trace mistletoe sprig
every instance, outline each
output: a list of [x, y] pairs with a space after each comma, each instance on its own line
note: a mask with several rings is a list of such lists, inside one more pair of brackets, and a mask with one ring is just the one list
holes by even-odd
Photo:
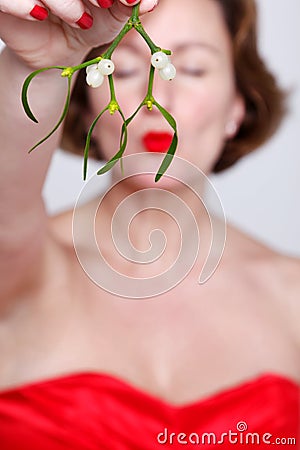
[[[103, 83], [105, 76], [109, 76], [110, 100], [106, 107], [96, 116], [89, 129], [86, 140], [84, 152], [83, 175], [84, 180], [86, 179], [89, 150], [93, 131], [97, 123], [103, 114], [108, 111], [112, 115], [118, 112], [122, 119], [122, 126], [118, 152], [96, 173], [99, 175], [109, 171], [118, 161], [122, 162], [122, 157], [126, 149], [128, 138], [128, 127], [139, 111], [145, 106], [150, 111], [156, 107], [174, 131], [173, 138], [169, 148], [156, 174], [155, 181], [158, 181], [167, 170], [172, 160], [176, 150], [178, 142], [177, 128], [176, 121], [168, 111], [156, 101], [153, 95], [153, 88], [155, 69], [158, 69], [161, 77], [165, 80], [170, 80], [174, 78], [176, 74], [176, 70], [170, 61], [171, 51], [163, 49], [155, 45], [145, 30], [141, 23], [139, 16], [139, 5], [135, 5], [131, 16], [118, 35], [106, 51], [100, 56], [73, 67], [59, 66], [53, 66], [40, 69], [33, 72], [27, 77], [23, 85], [22, 92], [22, 104], [27, 115], [33, 122], [39, 123], [31, 110], [28, 99], [28, 91], [30, 84], [35, 77], [43, 72], [54, 69], [61, 70], [61, 76], [67, 79], [68, 84], [67, 89], [67, 95], [62, 113], [58, 121], [51, 131], [28, 151], [31, 152], [53, 135], [62, 123], [67, 115], [70, 103], [71, 93], [71, 83], [73, 75], [78, 71], [82, 69], [86, 69], [86, 75], [87, 84], [94, 88], [98, 87]], [[111, 59], [113, 53], [123, 38], [133, 28], [140, 34], [147, 44], [151, 52], [151, 61], [147, 92], [143, 100], [138, 106], [134, 113], [128, 118], [125, 117], [119, 104], [116, 97], [113, 78], [114, 64]]]

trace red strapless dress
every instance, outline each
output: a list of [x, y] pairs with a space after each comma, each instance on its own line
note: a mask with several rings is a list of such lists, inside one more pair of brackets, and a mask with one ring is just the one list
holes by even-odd
[[182, 406], [173, 406], [150, 395], [111, 375], [86, 372], [68, 375], [8, 390], [0, 394], [0, 450], [140, 450], [196, 448], [207, 449], [217, 448], [229, 450], [236, 448], [273, 448], [295, 448], [300, 449], [299, 430], [299, 422], [300, 389], [296, 383], [280, 375], [267, 374], [198, 401]]

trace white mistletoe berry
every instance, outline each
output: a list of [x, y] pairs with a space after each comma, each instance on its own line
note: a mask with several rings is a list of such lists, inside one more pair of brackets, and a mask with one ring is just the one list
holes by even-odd
[[94, 88], [101, 86], [104, 80], [104, 76], [102, 75], [98, 69], [95, 69], [88, 72], [86, 79], [88, 85]]
[[102, 75], [111, 75], [114, 71], [115, 67], [113, 61], [109, 59], [101, 59], [99, 63], [98, 64], [98, 69]]
[[89, 74], [89, 72], [97, 69], [98, 68], [97, 64], [93, 64], [91, 65], [86, 67], [86, 74]]
[[168, 63], [167, 66], [160, 70], [159, 69], [159, 74], [162, 79], [165, 80], [169, 80], [169, 81], [174, 79], [176, 75], [176, 69], [174, 65], [170, 63]]
[[166, 67], [168, 65], [169, 61], [169, 57], [164, 52], [160, 51], [155, 53], [151, 56], [151, 64], [157, 69], [162, 69]]

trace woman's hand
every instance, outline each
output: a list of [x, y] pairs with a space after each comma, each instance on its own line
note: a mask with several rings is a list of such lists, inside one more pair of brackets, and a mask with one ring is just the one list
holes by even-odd
[[[42, 2], [37, 0], [1, 0], [0, 9], [0, 37], [6, 44], [18, 57], [27, 66], [32, 70], [46, 66], [55, 65], [77, 65], [87, 52], [93, 47], [107, 43], [113, 40], [131, 14], [132, 7], [139, 1], [113, 0], [46, 0]], [[157, 0], [141, 0], [140, 12], [144, 13], [153, 9], [157, 5]]]

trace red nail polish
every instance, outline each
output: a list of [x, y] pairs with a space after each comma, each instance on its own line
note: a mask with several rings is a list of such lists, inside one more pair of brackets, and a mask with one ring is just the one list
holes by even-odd
[[126, 0], [128, 4], [132, 4], [135, 3], [136, 0]]
[[47, 9], [38, 5], [35, 5], [33, 9], [31, 10], [30, 15], [34, 18], [41, 21], [45, 20], [48, 16], [48, 12]]
[[97, 0], [98, 3], [101, 8], [108, 8], [112, 6], [114, 1], [115, 0]]
[[93, 17], [89, 14], [85, 12], [84, 12], [81, 17], [76, 23], [78, 24], [80, 28], [84, 29], [88, 29], [92, 27], [93, 23]]

